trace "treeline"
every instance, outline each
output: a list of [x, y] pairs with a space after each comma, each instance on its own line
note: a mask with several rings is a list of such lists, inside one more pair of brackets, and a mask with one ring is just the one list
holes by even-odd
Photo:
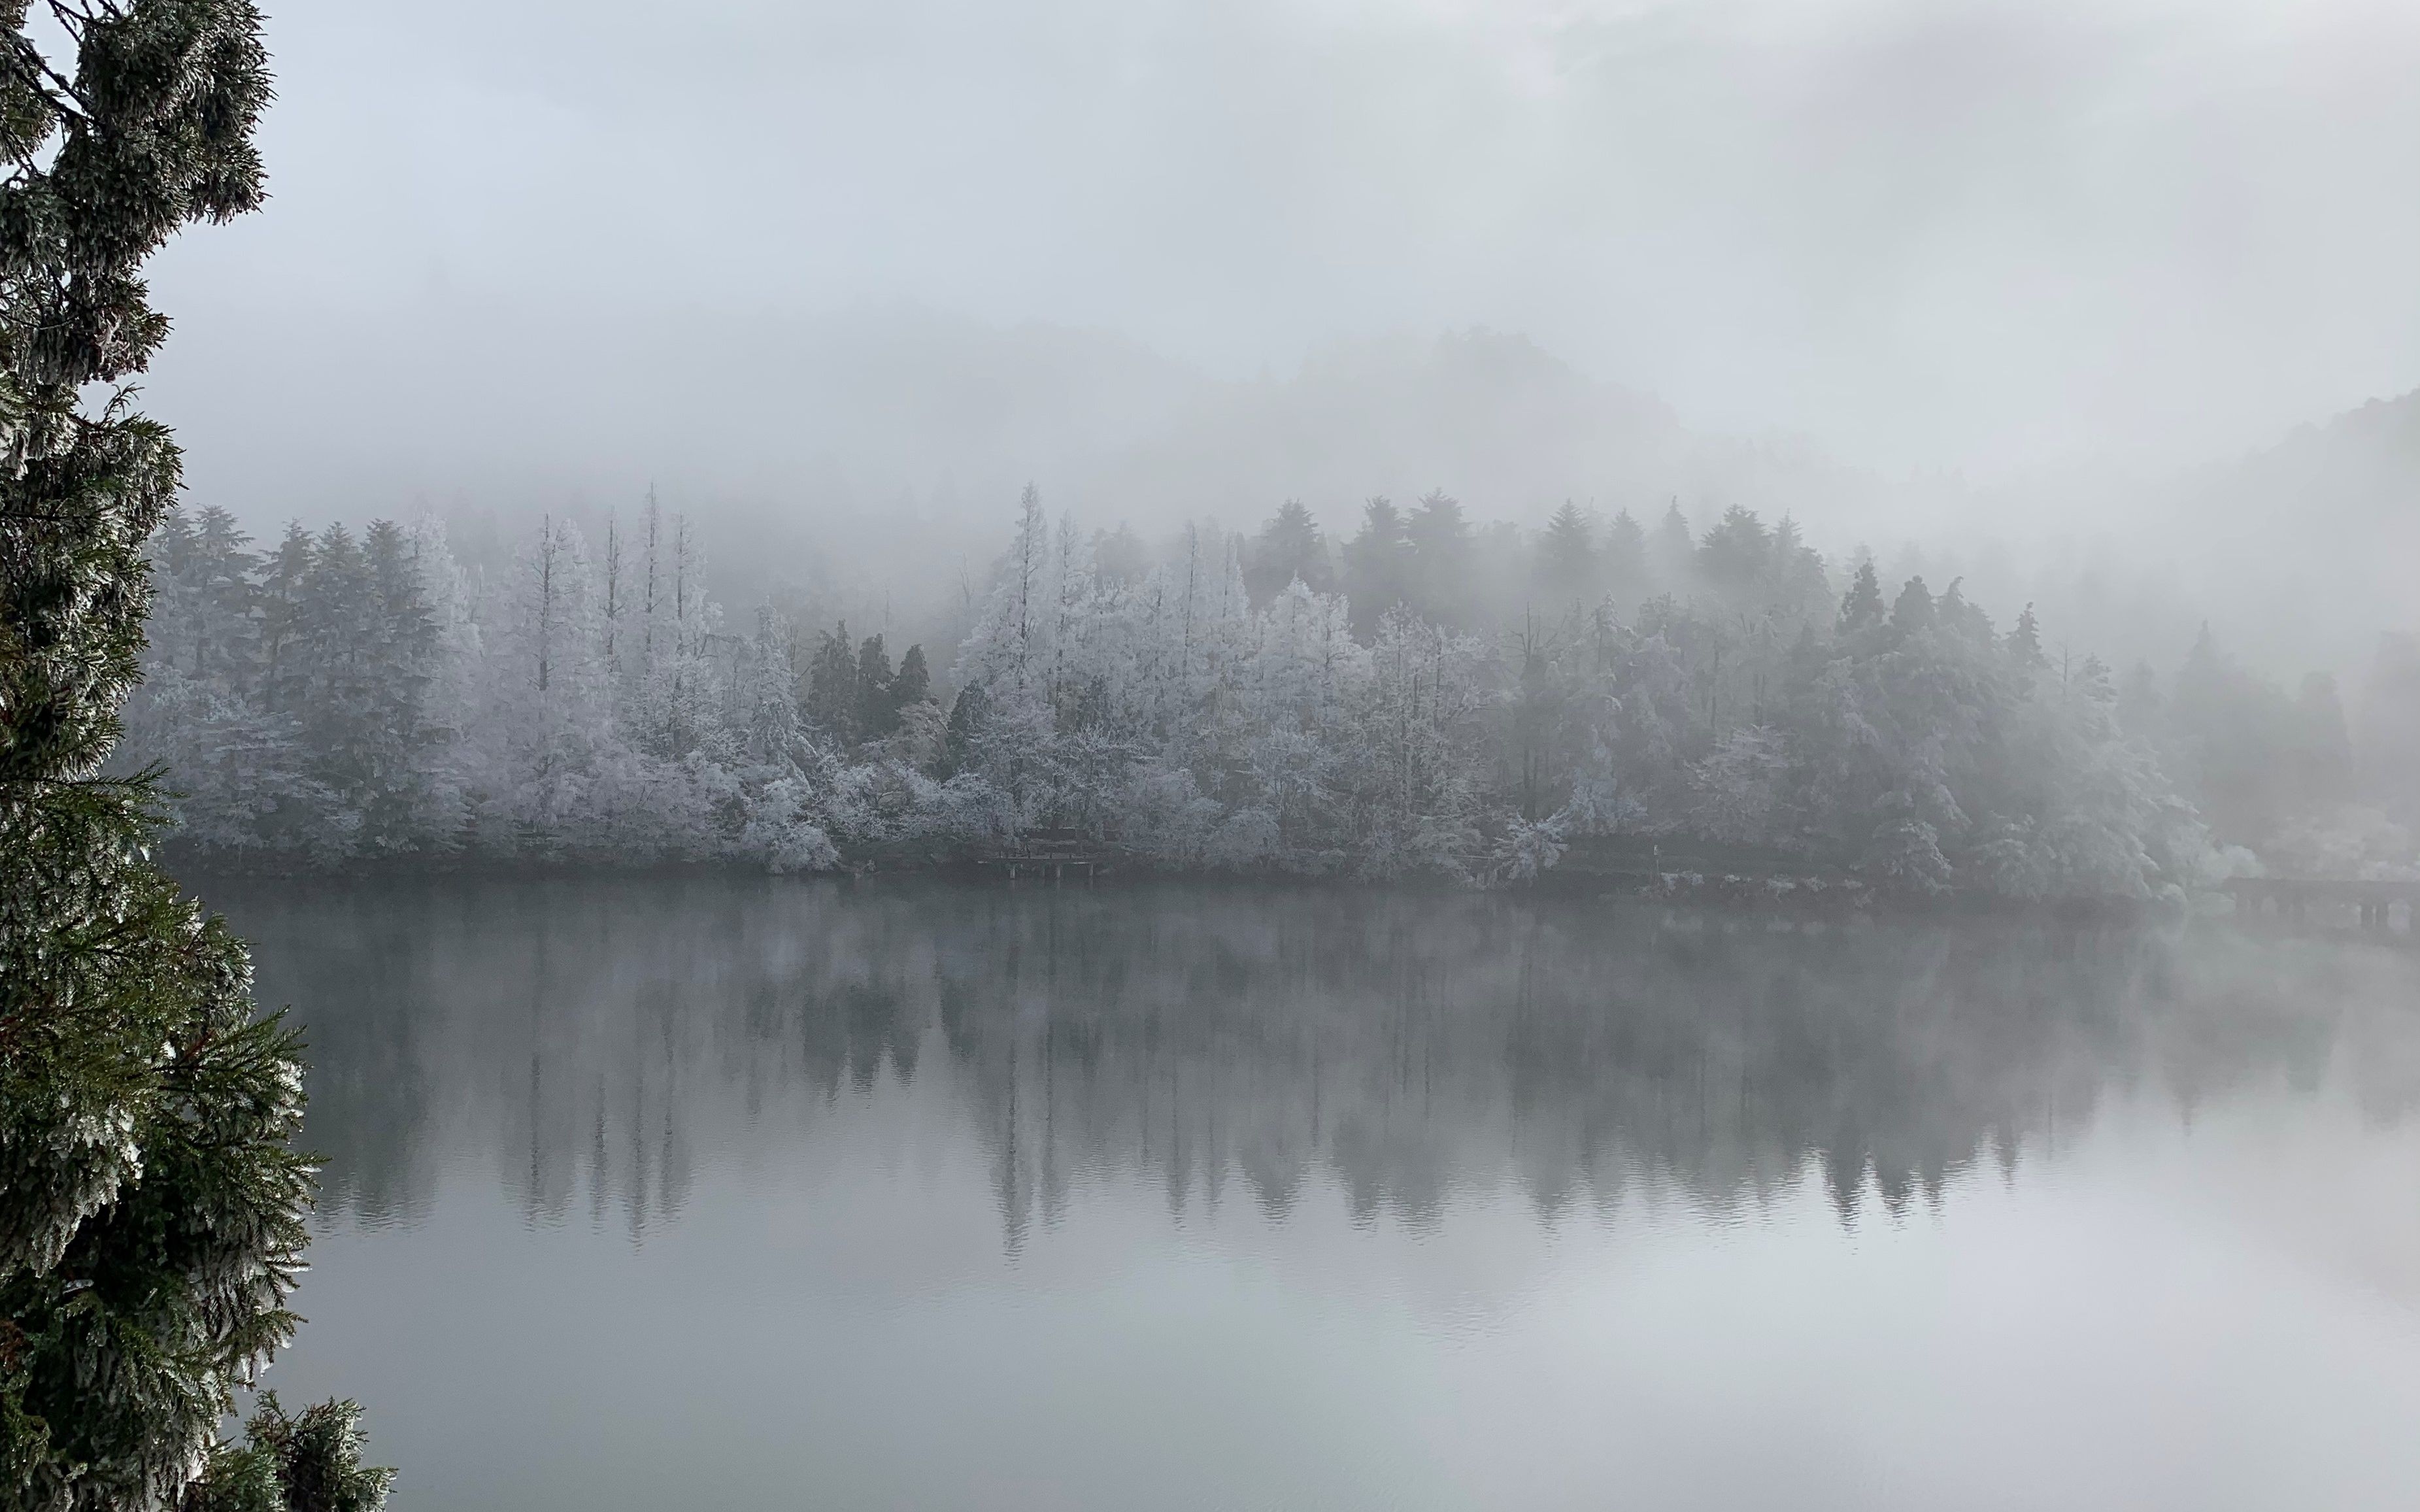
[[[1169, 547], [1048, 520], [1033, 492], [941, 689], [919, 645], [893, 662], [882, 637], [796, 630], [768, 607], [737, 631], [708, 595], [685, 523], [649, 507], [631, 531], [609, 520], [600, 543], [549, 519], [504, 573], [465, 572], [434, 524], [302, 531], [257, 553], [221, 510], [173, 519], [152, 548], [158, 598], [148, 684], [131, 713], [130, 749], [170, 767], [185, 845], [222, 859], [321, 865], [379, 857], [629, 864], [717, 860], [810, 869], [900, 851], [942, 855], [1044, 826], [1083, 830], [1171, 867], [1506, 881], [1536, 877], [1590, 836], [1674, 836], [1760, 848], [1776, 867], [1845, 874], [1899, 892], [2150, 898], [2254, 859], [2232, 847], [2273, 844], [2366, 788], [2331, 685], [2286, 700], [2202, 645], [2173, 683], [2048, 651], [2029, 609], [2003, 631], [1954, 584], [1884, 584], [1870, 560], [1838, 574], [1788, 523], [1735, 508], [1700, 535], [1672, 509], [1652, 533], [1566, 507], [1541, 532], [1473, 528], [1443, 494], [1405, 511], [1375, 499], [1341, 546], [1292, 503], [1251, 537], [1190, 526]], [[2365, 809], [2364, 865], [2391, 865], [2400, 833], [2383, 809]]]
[[[1534, 534], [1506, 523], [1476, 526], [1452, 496], [1434, 491], [1406, 510], [1384, 496], [1366, 500], [1355, 535], [1333, 542], [1301, 503], [1290, 500], [1241, 547], [1247, 584], [1262, 602], [1297, 578], [1315, 592], [1341, 592], [1351, 605], [1356, 632], [1369, 638], [1389, 609], [1407, 608], [1427, 622], [1461, 631], [1492, 630], [1538, 611], [1608, 603], [1626, 616], [1658, 595], [1705, 601], [1724, 610], [1817, 612], [1838, 594], [1823, 560], [1788, 518], [1769, 526], [1751, 510], [1733, 506], [1700, 537], [1674, 501], [1650, 533], [1625, 508], [1604, 521], [1568, 501]], [[1130, 556], [1135, 547], [1119, 536], [1105, 561]]]
[[[1176, 557], [1137, 575], [1107, 572], [1072, 527], [1052, 535], [1031, 496], [999, 585], [959, 662], [962, 682], [981, 698], [964, 756], [1021, 818], [1148, 834], [1152, 850], [1180, 864], [1390, 876], [1418, 870], [1507, 881], [1536, 875], [1585, 834], [1684, 834], [1768, 848], [1781, 864], [1851, 871], [1880, 886], [1925, 894], [1960, 886], [2024, 896], [2081, 894], [2148, 897], [2182, 884], [2211, 860], [2205, 832], [2150, 755], [2118, 727], [2114, 682], [2097, 662], [2054, 677], [2029, 616], [2005, 637], [1952, 585], [1938, 595], [1917, 578], [1886, 598], [1870, 563], [1861, 565], [1838, 605], [1812, 551], [1738, 510], [1691, 548], [1721, 572], [1721, 593], [1686, 600], [1663, 593], [1624, 616], [1612, 597], [1597, 597], [1489, 635], [1456, 627], [1454, 575], [1424, 561], [1441, 531], [1379, 552], [1367, 530], [1342, 552], [1346, 581], [1386, 563], [1398, 592], [1357, 627], [1349, 598], [1317, 591], [1298, 569], [1264, 603], [1254, 603], [1248, 564], [1270, 582], [1269, 545], [1300, 529], [1286, 514], [1250, 543], [1191, 531]], [[1550, 525], [1539, 569], [1570, 569]]]
[[2149, 666], [2137, 666], [2121, 680], [2119, 709], [2124, 724], [2157, 753], [2200, 808], [2219, 841], [2253, 850], [2268, 869], [2285, 874], [2327, 877], [2420, 877], [2420, 636], [2384, 633], [2350, 709], [2333, 676], [2311, 672], [2292, 692], [2233, 660], [2205, 627], [2173, 678], [2163, 679]]
[[[938, 732], [921, 647], [893, 668], [880, 636], [852, 646], [844, 631], [803, 639], [769, 610], [736, 631], [709, 596], [686, 522], [649, 507], [628, 536], [615, 522], [594, 548], [573, 525], [546, 520], [505, 572], [466, 573], [434, 522], [288, 530], [273, 549], [259, 553], [222, 509], [173, 514], [150, 543], [155, 602], [145, 683], [130, 709], [123, 761], [164, 764], [176, 797], [177, 844], [222, 860], [287, 865], [401, 858], [630, 864], [738, 860], [788, 870], [837, 865], [832, 836], [879, 833], [881, 745], [904, 725]], [[872, 764], [842, 765], [843, 745], [867, 752]]]

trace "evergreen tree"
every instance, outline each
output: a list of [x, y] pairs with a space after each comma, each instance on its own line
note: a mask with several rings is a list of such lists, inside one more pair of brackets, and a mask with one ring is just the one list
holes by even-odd
[[246, 1424], [247, 1442], [220, 1456], [189, 1491], [178, 1512], [374, 1512], [382, 1505], [395, 1473], [359, 1463], [365, 1437], [359, 1426], [360, 1409], [352, 1402], [330, 1401], [289, 1416], [273, 1392], [265, 1392]]
[[2087, 654], [2078, 667], [2071, 686], [2071, 692], [2099, 705], [2114, 705], [2119, 696], [2111, 669], [2097, 654]]
[[[575, 527], [549, 517], [519, 555], [497, 615], [496, 638], [486, 671], [485, 792], [492, 846], [509, 854], [554, 855], [565, 849], [586, 850], [595, 817], [586, 798], [617, 763], [611, 694], [603, 675], [599, 617], [584, 539]], [[673, 678], [681, 663], [666, 647], [642, 688], [640, 708], [626, 722], [659, 753], [676, 759], [695, 715], [673, 695]]]
[[195, 547], [193, 559], [193, 581], [199, 593], [209, 632], [195, 649], [195, 676], [229, 690], [240, 686], [251, 666], [254, 598], [252, 576], [258, 563], [248, 548], [251, 540], [226, 510], [214, 505], [203, 507], [196, 516]]
[[859, 661], [854, 652], [845, 619], [820, 637], [808, 672], [808, 693], [803, 710], [809, 720], [830, 739], [842, 745], [853, 744], [860, 737], [862, 702], [859, 686]]
[[368, 784], [363, 800], [365, 847], [380, 853], [403, 850], [424, 842], [432, 829], [442, 833], [448, 820], [427, 807], [436, 798], [428, 757], [440, 736], [429, 720], [427, 703], [438, 645], [438, 628], [410, 538], [393, 521], [373, 521], [365, 534], [363, 553], [368, 585], [365, 643], [363, 648], [367, 722], [359, 738]]
[[940, 774], [947, 778], [970, 770], [988, 731], [990, 698], [982, 683], [968, 684], [954, 699], [947, 723]]
[[235, 693], [250, 681], [255, 637], [253, 576], [258, 564], [248, 549], [249, 539], [226, 511], [214, 506], [191, 514], [172, 507], [149, 546], [154, 600], [146, 632], [153, 649], [150, 663], [174, 669], [222, 693]]
[[1568, 498], [1550, 519], [1536, 546], [1533, 579], [1551, 605], [1561, 605], [1591, 599], [1598, 589], [1600, 578], [1593, 536], [1588, 517]]
[[1709, 530], [1693, 556], [1698, 575], [1718, 593], [1735, 603], [1754, 600], [1767, 586], [1773, 551], [1773, 537], [1753, 510], [1731, 505], [1715, 526]]
[[1366, 638], [1373, 634], [1387, 611], [1406, 600], [1411, 585], [1411, 548], [1404, 516], [1387, 497], [1375, 496], [1366, 501], [1360, 531], [1345, 545], [1345, 585], [1355, 632]]
[[926, 658], [920, 644], [910, 646], [903, 656], [892, 683], [893, 711], [902, 710], [928, 701], [931, 696], [930, 676]]
[[[374, 801], [379, 786], [380, 706], [382, 698], [373, 649], [375, 601], [370, 567], [353, 536], [341, 524], [331, 524], [318, 538], [301, 587], [296, 633], [287, 650], [290, 705], [314, 777], [334, 792], [346, 811], [356, 819]], [[349, 824], [345, 834], [325, 836], [322, 853], [332, 857], [353, 850], [359, 839]]]
[[900, 707], [894, 677], [881, 633], [867, 637], [860, 646], [854, 678], [857, 694], [856, 727], [861, 740], [879, 740], [898, 729]]
[[748, 673], [740, 681], [744, 704], [739, 721], [745, 754], [755, 762], [770, 766], [783, 762], [791, 753], [798, 732], [798, 712], [788, 663], [788, 650], [792, 638], [790, 628], [768, 604], [758, 609], [755, 632], [747, 645]]
[[1649, 553], [1652, 572], [1663, 591], [1668, 593], [1683, 591], [1692, 585], [1697, 543], [1689, 522], [1675, 499], [1670, 501], [1656, 528]]
[[261, 706], [271, 715], [288, 715], [303, 703], [305, 669], [297, 647], [305, 624], [304, 594], [313, 571], [316, 550], [314, 539], [299, 522], [292, 522], [265, 565], [256, 596], [259, 608], [257, 671]]
[[1254, 603], [1267, 603], [1297, 578], [1315, 592], [1331, 591], [1335, 584], [1326, 539], [1308, 509], [1299, 501], [1288, 499], [1264, 526], [1249, 546], [1245, 557], [1245, 579]]
[[1920, 575], [1908, 579], [1892, 606], [1889, 621], [1893, 633], [1902, 638], [1932, 629], [1937, 620], [1936, 604]]
[[1996, 645], [1996, 635], [1988, 616], [1982, 609], [1966, 599], [1962, 588], [1963, 579], [1953, 579], [1935, 604], [1936, 622], [1950, 632], [1963, 637], [1978, 647], [1987, 648]]
[[1884, 621], [1885, 611], [1873, 561], [1867, 559], [1858, 564], [1850, 588], [1842, 600], [1838, 628], [1843, 636], [1854, 635], [1875, 628]]
[[1626, 507], [1618, 512], [1608, 526], [1601, 551], [1601, 574], [1606, 590], [1624, 605], [1634, 605], [1648, 595], [1650, 577], [1645, 533]]
[[1794, 618], [1828, 616], [1831, 606], [1831, 585], [1822, 553], [1806, 544], [1795, 521], [1787, 515], [1773, 528], [1764, 599], [1777, 612]]
[[2037, 670], [2048, 666], [2040, 641], [2039, 626], [2032, 602], [2028, 602], [2021, 613], [2009, 640], [2009, 652], [2022, 669]]
[[[302, 1102], [296, 1040], [276, 1020], [254, 1017], [244, 948], [147, 858], [156, 811], [147, 780], [101, 777], [139, 662], [149, 594], [142, 549], [179, 488], [179, 456], [165, 429], [131, 412], [125, 382], [144, 370], [168, 330], [139, 276], [144, 261], [188, 221], [226, 219], [256, 207], [263, 190], [252, 132], [270, 90], [256, 11], [245, 0], [123, 0], [108, 7], [54, 7], [37, 34], [21, 4], [7, 13], [0, 115], [8, 164], [0, 241], [0, 1506], [151, 1509], [175, 1504], [207, 1467], [235, 1389], [289, 1338], [296, 1320], [284, 1305], [301, 1262], [311, 1171], [289, 1146]], [[60, 39], [76, 50], [72, 64], [44, 55]]]
[[1472, 534], [1460, 502], [1438, 489], [1424, 496], [1405, 520], [1404, 536], [1410, 549], [1411, 582], [1407, 600], [1419, 614], [1433, 623], [1466, 629], [1474, 618]]

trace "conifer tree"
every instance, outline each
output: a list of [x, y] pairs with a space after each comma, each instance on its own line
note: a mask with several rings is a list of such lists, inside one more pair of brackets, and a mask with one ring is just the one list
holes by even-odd
[[1876, 571], [1871, 559], [1859, 563], [1849, 591], [1844, 595], [1839, 616], [1839, 630], [1844, 635], [1856, 633], [1878, 625], [1883, 621], [1885, 612]]
[[1647, 593], [1649, 576], [1645, 533], [1626, 507], [1619, 511], [1607, 527], [1601, 550], [1601, 571], [1606, 589], [1625, 605], [1634, 604]]
[[1807, 544], [1795, 521], [1786, 514], [1773, 528], [1766, 600], [1778, 611], [1795, 617], [1829, 614], [1831, 590], [1822, 553]]
[[988, 730], [991, 701], [983, 682], [972, 682], [964, 687], [954, 700], [947, 721], [940, 775], [948, 777], [968, 770], [976, 756]]
[[834, 630], [821, 636], [808, 670], [808, 694], [804, 710], [811, 721], [830, 739], [844, 745], [854, 743], [860, 735], [861, 697], [858, 678], [858, 663], [845, 619]]
[[[0, 138], [8, 166], [0, 179], [0, 1508], [147, 1509], [173, 1505], [204, 1473], [234, 1390], [290, 1336], [296, 1318], [285, 1306], [303, 1249], [311, 1170], [288, 1146], [302, 1105], [296, 1039], [276, 1019], [255, 1019], [245, 950], [147, 858], [158, 812], [147, 779], [102, 776], [138, 667], [150, 596], [142, 548], [179, 488], [179, 455], [165, 429], [132, 412], [128, 390], [168, 332], [140, 276], [146, 259], [189, 221], [224, 221], [258, 206], [263, 178], [251, 133], [271, 91], [257, 13], [248, 0], [110, 0], [50, 8], [43, 34], [74, 47], [73, 62], [49, 58], [20, 0], [0, 8]], [[251, 1504], [280, 1506], [289, 1489], [271, 1466]], [[383, 1493], [375, 1473], [357, 1505]]]
[[899, 703], [896, 696], [895, 678], [882, 635], [877, 633], [861, 642], [855, 671], [857, 703], [856, 721], [860, 739], [877, 740], [893, 733], [898, 725]]
[[1473, 545], [1470, 527], [1460, 502], [1439, 489], [1423, 496], [1405, 520], [1405, 536], [1411, 550], [1410, 602], [1422, 616], [1434, 623], [1456, 627], [1466, 626], [1471, 616]]
[[1409, 591], [1411, 548], [1404, 516], [1386, 496], [1373, 496], [1365, 504], [1361, 530], [1345, 545], [1345, 585], [1355, 632], [1366, 637], [1373, 633], [1384, 613], [1405, 600]]
[[1773, 542], [1771, 534], [1753, 510], [1735, 505], [1727, 508], [1719, 522], [1707, 532], [1693, 559], [1698, 572], [1707, 583], [1734, 602], [1748, 600], [1766, 585]]
[[1901, 638], [1932, 628], [1937, 619], [1936, 605], [1921, 576], [1909, 578], [1892, 605], [1889, 622], [1894, 632]]
[[931, 697], [930, 671], [921, 644], [911, 645], [902, 657], [892, 685], [893, 710], [905, 709], [926, 701]]
[[299, 522], [292, 522], [266, 563], [257, 593], [259, 611], [259, 646], [257, 673], [261, 704], [270, 715], [286, 714], [300, 707], [302, 698], [297, 644], [303, 627], [305, 586], [312, 571], [316, 549], [315, 540]]
[[148, 551], [153, 564], [153, 603], [147, 628], [152, 664], [169, 667], [225, 693], [237, 691], [248, 678], [253, 648], [253, 574], [258, 563], [247, 549], [250, 540], [225, 509], [212, 506], [188, 517], [182, 509], [169, 512]]
[[1659, 522], [1651, 548], [1652, 564], [1663, 590], [1668, 593], [1685, 589], [1691, 583], [1696, 553], [1696, 540], [1688, 519], [1673, 498]]
[[2028, 602], [2021, 613], [2008, 642], [2009, 652], [2020, 667], [2028, 670], [2039, 670], [2048, 665], [2041, 645], [2038, 621], [2032, 602]]
[[1287, 499], [1250, 542], [1245, 556], [1246, 582], [1255, 603], [1267, 603], [1297, 578], [1316, 592], [1331, 591], [1335, 584], [1326, 539], [1308, 509], [1297, 500]]
[[1552, 606], [1559, 607], [1591, 597], [1599, 582], [1595, 546], [1589, 518], [1568, 498], [1550, 519], [1536, 546], [1535, 580]]

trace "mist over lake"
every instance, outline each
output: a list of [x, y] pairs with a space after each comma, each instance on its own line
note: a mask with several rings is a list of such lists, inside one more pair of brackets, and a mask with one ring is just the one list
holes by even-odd
[[2381, 0], [700, 0], [672, 8], [597, 0], [50, 0], [0, 12], [0, 1512], [1341, 1509], [1344, 1512], [2405, 1512], [2420, 1502], [2420, 7]]
[[1581, 1506], [2402, 1507], [2420, 1490], [2407, 1442], [2420, 1386], [2420, 966], [2405, 946], [2259, 932], [2212, 919], [2108, 930], [2008, 922], [1825, 924], [1616, 901], [1179, 884], [1041, 888], [718, 878], [217, 885], [258, 955], [263, 1004], [291, 1003], [312, 1048], [306, 1145], [328, 1157], [302, 1341], [267, 1379], [292, 1398], [344, 1386], [374, 1414], [380, 1451], [411, 1466], [395, 1506]]

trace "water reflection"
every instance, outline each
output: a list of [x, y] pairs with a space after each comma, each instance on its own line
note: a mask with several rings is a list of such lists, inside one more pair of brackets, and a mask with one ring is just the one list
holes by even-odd
[[485, 1158], [531, 1223], [618, 1225], [635, 1241], [677, 1220], [704, 1167], [782, 1160], [847, 1100], [939, 1080], [987, 1155], [1003, 1244], [1014, 1254], [1092, 1181], [1149, 1179], [1175, 1220], [1241, 1199], [1283, 1221], [1311, 1184], [1333, 1183], [1357, 1221], [1432, 1224], [1457, 1192], [1512, 1185], [1547, 1224], [1652, 1185], [1714, 1219], [1757, 1208], [1817, 1169], [1844, 1224], [1939, 1202], [1957, 1172], [2055, 1151], [2113, 1097], [2150, 1100], [2181, 1117], [2253, 1084], [2310, 1091], [2336, 1078], [2374, 1121], [2400, 1120], [2420, 1095], [2420, 963], [2407, 951], [2247, 937], [2221, 925], [2104, 932], [2010, 925], [1805, 927], [1591, 903], [1166, 887], [1096, 893], [699, 880], [682, 881], [359, 884], [308, 898], [213, 890], [259, 946], [263, 999], [294, 1003], [313, 1043], [309, 1141], [327, 1156], [326, 1216], [373, 1226], [419, 1222], [450, 1157]]

